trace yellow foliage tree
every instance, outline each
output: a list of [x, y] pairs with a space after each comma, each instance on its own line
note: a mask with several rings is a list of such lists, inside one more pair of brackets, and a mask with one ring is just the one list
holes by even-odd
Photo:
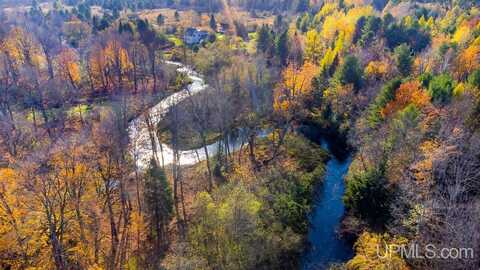
[[356, 255], [346, 264], [347, 270], [382, 270], [386, 269], [395, 270], [406, 270], [410, 269], [399, 253], [395, 252], [397, 247], [400, 245], [405, 245], [409, 242], [405, 238], [399, 237], [393, 237], [387, 234], [378, 234], [365, 232], [359, 237], [354, 246]]
[[433, 29], [434, 25], [434, 22], [433, 17], [429, 17], [428, 20], [423, 16], [422, 15], [418, 22], [421, 27], [426, 29], [429, 30]]
[[320, 22], [323, 18], [334, 13], [334, 12], [338, 10], [338, 4], [335, 2], [328, 2], [330, 3], [325, 3], [322, 7], [320, 11], [316, 14], [315, 18], [316, 22]]
[[463, 24], [459, 27], [458, 27], [454, 35], [453, 36], [452, 41], [455, 42], [462, 47], [469, 42], [472, 37], [472, 31], [471, 27], [467, 24]]
[[365, 73], [368, 78], [375, 79], [380, 79], [385, 78], [385, 77], [390, 71], [390, 65], [389, 65], [383, 61], [372, 61], [370, 62], [369, 62], [365, 69]]
[[72, 86], [77, 87], [81, 80], [81, 73], [80, 66], [77, 54], [74, 50], [69, 48], [64, 48], [56, 58], [57, 66], [57, 73], [65, 80], [71, 82]]
[[337, 34], [344, 34], [345, 45], [349, 46], [352, 42], [354, 34], [356, 29], [357, 21], [362, 17], [370, 16], [375, 14], [372, 6], [358, 6], [360, 7], [355, 7], [349, 10], [346, 14], [340, 11], [335, 12], [325, 18], [324, 24], [322, 28], [322, 37], [326, 40], [332, 42], [334, 41]]
[[475, 45], [475, 44], [470, 46], [459, 54], [459, 55], [456, 62], [456, 74], [459, 79], [465, 79], [468, 75], [468, 74], [472, 72], [480, 67], [480, 45]]
[[325, 71], [332, 66], [336, 58], [340, 53], [343, 50], [345, 42], [345, 37], [344, 33], [340, 33], [335, 43], [335, 47], [332, 49], [333, 48], [328, 48], [320, 64], [320, 70]]
[[115, 40], [111, 40], [104, 48], [97, 48], [93, 50], [90, 56], [89, 64], [91, 80], [96, 88], [100, 87], [106, 90], [113, 90], [109, 88], [121, 89], [126, 82], [127, 82], [126, 77], [133, 66], [129, 58], [127, 50], [123, 48], [119, 42]]
[[314, 29], [311, 30], [306, 33], [305, 48], [305, 59], [313, 63], [318, 63], [319, 59], [320, 59], [323, 48], [322, 46], [320, 34]]
[[283, 72], [283, 81], [276, 87], [274, 95], [274, 109], [277, 111], [293, 113], [298, 106], [297, 106], [302, 99], [304, 97], [310, 93], [312, 89], [312, 80], [318, 72], [318, 67], [310, 62], [306, 62], [301, 68], [297, 68], [291, 63]]
[[41, 52], [39, 45], [32, 36], [23, 29], [19, 27], [14, 27], [16, 28], [11, 29], [5, 38], [2, 45], [2, 49], [4, 52], [12, 61], [17, 67], [23, 64], [27, 64], [34, 68], [39, 69], [44, 61], [45, 61], [44, 56]]

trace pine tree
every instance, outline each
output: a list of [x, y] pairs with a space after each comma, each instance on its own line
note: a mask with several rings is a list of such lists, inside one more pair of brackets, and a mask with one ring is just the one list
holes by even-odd
[[217, 24], [214, 14], [211, 14], [210, 18], [210, 22], [209, 23], [210, 27], [213, 31], [217, 31]]
[[157, 24], [161, 26], [162, 25], [164, 24], [165, 20], [164, 16], [161, 14], [160, 13], [157, 17]]
[[345, 85], [348, 84], [352, 84], [355, 90], [360, 89], [362, 83], [363, 71], [360, 66], [358, 59], [354, 56], [350, 55], [345, 58], [344, 63], [338, 68], [335, 74], [335, 79], [340, 83]]
[[281, 15], [277, 15], [275, 18], [274, 23], [274, 30], [277, 31], [281, 31], [284, 26], [283, 17]]
[[309, 8], [309, 0], [299, 0], [297, 7], [297, 12], [304, 12], [308, 10]]
[[407, 76], [409, 75], [411, 70], [411, 66], [413, 62], [413, 58], [411, 54], [411, 50], [409, 46], [407, 44], [403, 44], [397, 47], [394, 49], [396, 63], [399, 71], [403, 76]]
[[262, 25], [258, 31], [257, 34], [257, 51], [262, 52], [267, 52], [271, 46], [272, 39], [271, 32], [268, 26], [266, 25]]
[[180, 15], [178, 11], [175, 11], [174, 15], [175, 19], [177, 22], [180, 21]]
[[158, 255], [164, 251], [168, 243], [168, 236], [167, 227], [173, 213], [173, 202], [171, 189], [168, 183], [164, 170], [158, 166], [154, 160], [152, 160], [150, 166], [145, 175], [145, 186], [144, 197], [146, 209], [145, 212], [147, 223], [150, 228], [149, 233], [150, 231], [149, 240], [151, 241], [153, 254]]
[[289, 52], [288, 43], [288, 33], [289, 32], [285, 31], [276, 37], [275, 44], [275, 50], [276, 54], [280, 61], [281, 65], [286, 65], [288, 61]]

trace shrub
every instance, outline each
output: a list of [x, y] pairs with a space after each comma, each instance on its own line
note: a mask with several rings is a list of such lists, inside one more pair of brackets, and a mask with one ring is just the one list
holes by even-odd
[[470, 74], [468, 78], [468, 82], [473, 86], [477, 88], [480, 88], [480, 69], [478, 69], [476, 70]]
[[396, 47], [394, 51], [396, 64], [399, 71], [403, 76], [407, 76], [409, 75], [411, 71], [411, 67], [413, 62], [413, 58], [411, 54], [411, 48], [407, 44], [403, 44], [397, 47]]
[[450, 75], [446, 74], [442, 74], [442, 75], [435, 76], [431, 81], [429, 85], [428, 91], [431, 97], [433, 102], [438, 103], [445, 103], [449, 102], [452, 96], [454, 87], [455, 87], [455, 84], [453, 80]]
[[383, 168], [371, 168], [364, 172], [354, 174], [351, 178], [347, 180], [347, 184], [344, 198], [344, 202], [347, 208], [352, 211], [358, 216], [371, 222], [379, 222], [383, 225], [383, 221], [387, 220], [389, 216], [389, 204], [391, 195], [386, 186], [387, 182], [385, 177]]
[[391, 252], [387, 254], [388, 250], [386, 250], [385, 246], [391, 247], [393, 246], [406, 245], [409, 241], [402, 237], [393, 237], [387, 234], [378, 234], [365, 232], [360, 235], [354, 246], [355, 248], [355, 257], [348, 261], [345, 268], [350, 270], [373, 269], [409, 269], [406, 263], [399, 253]]
[[307, 172], [313, 172], [319, 165], [324, 163], [328, 158], [328, 154], [322, 149], [317, 145], [309, 141], [302, 136], [288, 136], [285, 144], [288, 154], [296, 160], [301, 168]]
[[396, 78], [386, 83], [380, 92], [375, 99], [375, 100], [370, 106], [368, 113], [367, 119], [370, 126], [375, 126], [382, 121], [383, 121], [383, 117], [381, 113], [383, 109], [390, 101], [394, 100], [396, 94], [396, 90], [400, 87], [401, 83], [401, 79]]
[[433, 77], [433, 75], [431, 73], [427, 72], [422, 74], [421, 74], [418, 79], [423, 88], [428, 88], [431, 81]]

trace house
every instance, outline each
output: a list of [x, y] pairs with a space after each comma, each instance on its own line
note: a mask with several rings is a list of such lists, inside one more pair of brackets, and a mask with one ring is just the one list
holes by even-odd
[[184, 40], [185, 44], [189, 45], [193, 45], [198, 44], [207, 39], [208, 35], [208, 31], [198, 30], [195, 28], [187, 28], [184, 35]]

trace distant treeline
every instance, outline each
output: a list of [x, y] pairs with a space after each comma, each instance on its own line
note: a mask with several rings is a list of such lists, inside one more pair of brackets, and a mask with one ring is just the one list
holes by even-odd
[[127, 0], [67, 0], [64, 2], [69, 5], [78, 5], [84, 3], [88, 5], [97, 5], [107, 9], [116, 10], [121, 10], [127, 8], [136, 10], [137, 9], [147, 9], [163, 7], [169, 7], [182, 8], [189, 7], [205, 11], [217, 11], [222, 10], [225, 4], [236, 6], [252, 11], [255, 10], [283, 11], [291, 10], [292, 11], [306, 11], [310, 4], [310, 0], [139, 0], [137, 1]]

